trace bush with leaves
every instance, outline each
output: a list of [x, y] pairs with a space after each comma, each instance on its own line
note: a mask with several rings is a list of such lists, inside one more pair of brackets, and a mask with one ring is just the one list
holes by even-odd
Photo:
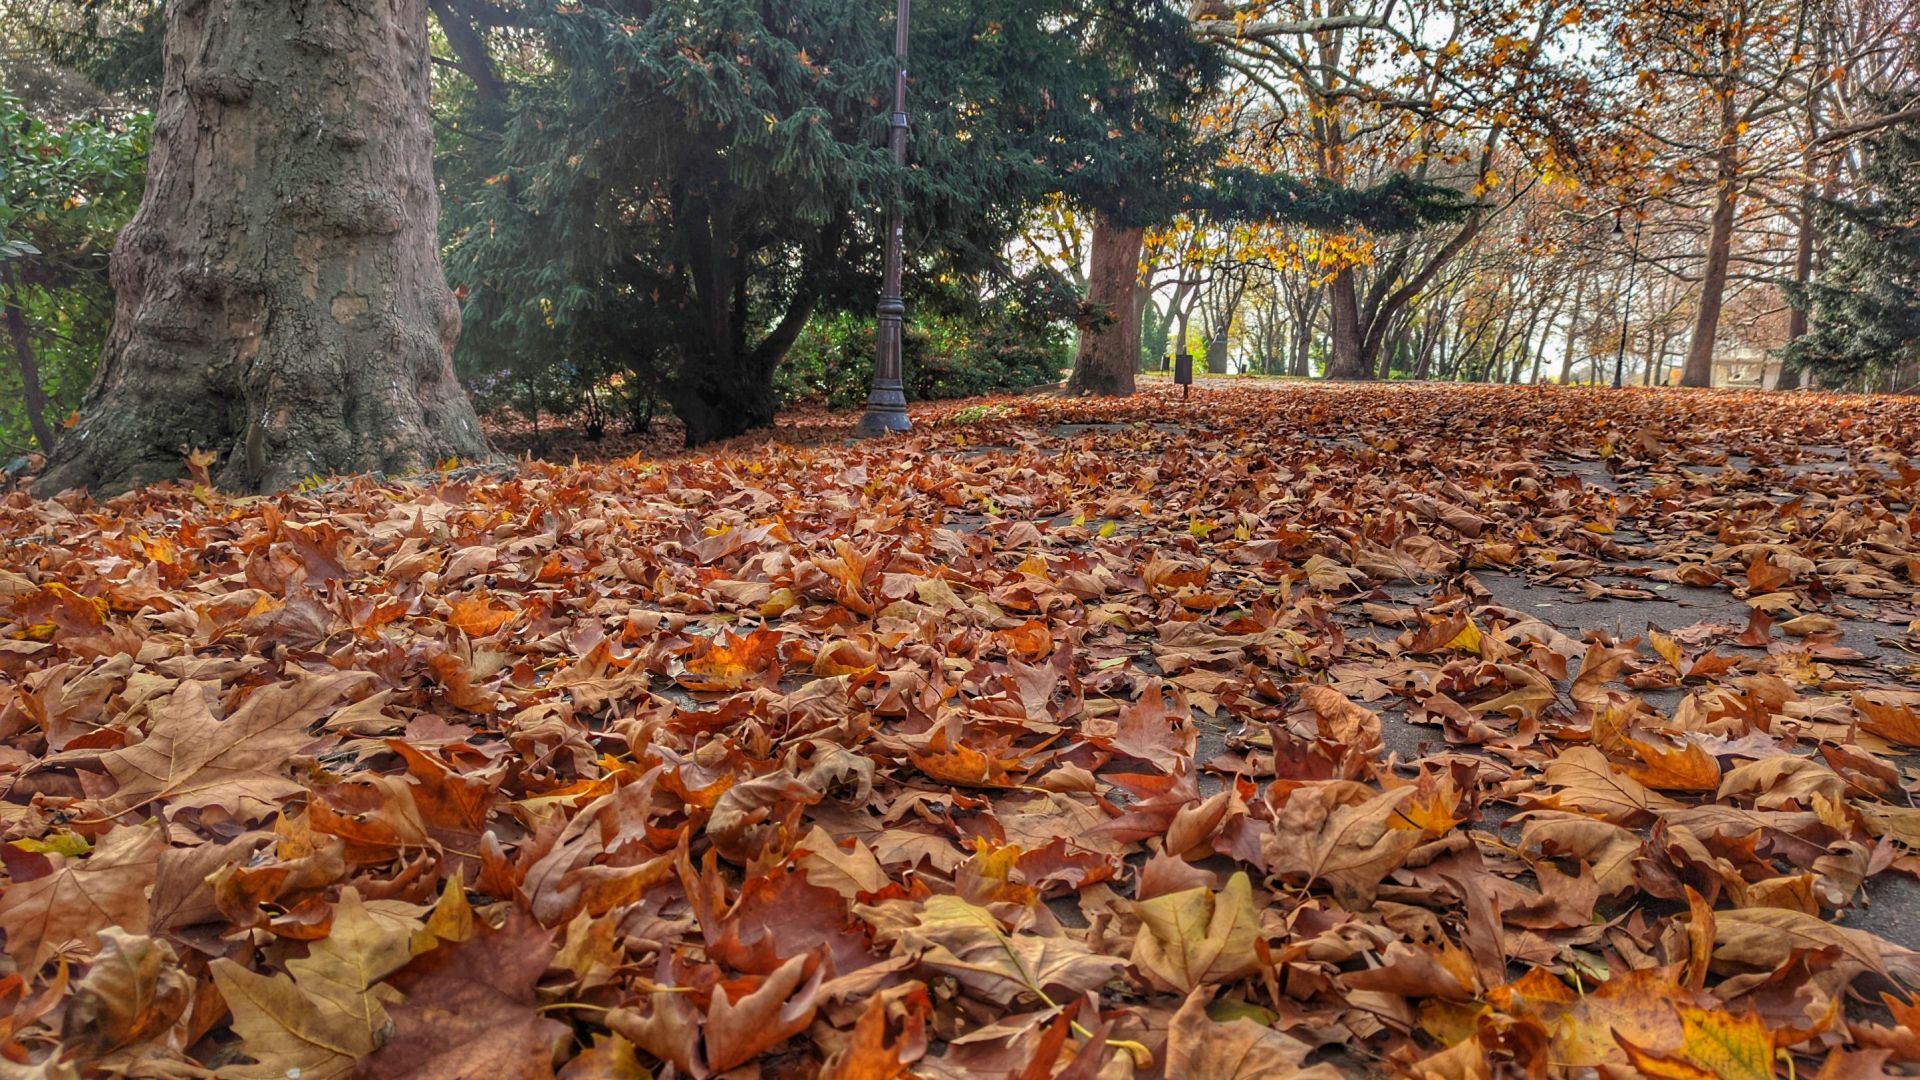
[[[1016, 308], [973, 317], [937, 312], [908, 320], [903, 335], [903, 369], [909, 397], [915, 400], [932, 400], [1017, 391], [1059, 381], [1071, 360], [1069, 334], [1061, 324], [1026, 316]], [[857, 407], [865, 403], [870, 389], [875, 349], [875, 319], [869, 315], [839, 313], [813, 319], [775, 372], [775, 388], [782, 405], [815, 400], [837, 409]]]
[[4, 361], [0, 361], [0, 462], [31, 450], [46, 451], [58, 437], [60, 421], [75, 408], [92, 379], [114, 306], [107, 261], [114, 238], [139, 205], [152, 119], [142, 113], [128, 118], [86, 118], [58, 125], [32, 113], [12, 92], [0, 86], [0, 321], [4, 321]]

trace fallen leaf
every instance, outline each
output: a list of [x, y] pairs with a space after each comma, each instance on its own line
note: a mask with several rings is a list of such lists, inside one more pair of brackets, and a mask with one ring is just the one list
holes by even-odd
[[1142, 924], [1134, 944], [1130, 963], [1160, 989], [1186, 993], [1200, 986], [1230, 983], [1259, 969], [1254, 943], [1259, 939], [1259, 916], [1254, 906], [1250, 880], [1246, 872], [1232, 874], [1222, 892], [1198, 888], [1139, 902], [1133, 907]]
[[26, 881], [15, 880], [0, 893], [0, 929], [6, 930], [8, 952], [23, 973], [34, 974], [57, 953], [69, 947], [93, 949], [100, 932], [112, 927], [137, 935], [147, 932], [150, 907], [145, 891], [154, 881], [157, 859], [165, 846], [162, 829], [156, 821], [138, 826], [121, 826], [108, 832], [85, 859], [70, 859], [58, 854], [45, 855], [52, 867], [46, 875]]
[[296, 1072], [304, 1080], [332, 1080], [353, 1075], [357, 1062], [375, 1049], [391, 1023], [386, 1007], [401, 997], [381, 982], [411, 958], [413, 938], [419, 925], [409, 920], [373, 916], [353, 888], [342, 891], [330, 935], [309, 945], [307, 956], [285, 962], [286, 974], [261, 974], [225, 957], [212, 961], [212, 976], [232, 1012], [232, 1026], [253, 1066], [231, 1066], [230, 1074], [243, 1080], [282, 1080]]

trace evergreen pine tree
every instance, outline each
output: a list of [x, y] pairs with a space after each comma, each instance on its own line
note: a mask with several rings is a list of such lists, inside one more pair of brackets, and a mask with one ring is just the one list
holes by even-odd
[[1920, 362], [1920, 178], [1920, 127], [1894, 124], [1867, 139], [1856, 191], [1850, 198], [1822, 200], [1817, 219], [1829, 250], [1819, 275], [1795, 301], [1811, 308], [1813, 329], [1786, 349], [1786, 362], [1818, 373], [1827, 384], [1874, 383], [1891, 374], [1898, 389], [1912, 389]]

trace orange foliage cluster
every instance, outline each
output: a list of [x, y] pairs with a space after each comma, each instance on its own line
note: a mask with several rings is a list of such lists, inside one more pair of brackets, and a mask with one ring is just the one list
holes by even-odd
[[[929, 410], [915, 435], [882, 443], [758, 448], [397, 485], [362, 479], [262, 500], [166, 486], [112, 502], [0, 500], [1, 1077], [1178, 1077], [1594, 1075], [1680, 1077], [1869, 1076], [1920, 1058], [1911, 990], [1920, 953], [1847, 924], [1869, 887], [1918, 871], [1920, 698], [1898, 648], [1861, 651], [1863, 619], [1914, 650], [1918, 406], [1893, 400], [1506, 388], [1204, 388], [1186, 408], [1159, 391], [1117, 403], [1035, 400]], [[1644, 600], [1649, 629], [1574, 625], [1586, 600]], [[1495, 573], [1563, 600], [1552, 615], [1504, 606], [1485, 586]], [[1682, 625], [1681, 590], [1739, 605], [1746, 618]]]

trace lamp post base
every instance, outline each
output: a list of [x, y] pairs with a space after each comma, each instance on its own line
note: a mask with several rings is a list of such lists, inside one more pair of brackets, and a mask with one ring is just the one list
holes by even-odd
[[906, 411], [904, 402], [897, 404], [882, 404], [870, 403], [855, 430], [857, 437], [866, 438], [911, 430], [911, 423]]

